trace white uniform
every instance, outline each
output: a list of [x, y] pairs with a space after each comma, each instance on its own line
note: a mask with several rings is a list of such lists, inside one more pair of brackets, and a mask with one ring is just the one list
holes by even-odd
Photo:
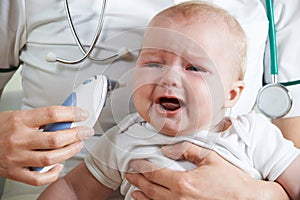
[[[93, 55], [104, 57], [114, 53], [124, 46], [132, 50], [132, 54], [125, 59], [104, 63], [97, 63], [87, 60], [80, 64], [74, 65], [66, 65], [58, 63], [50, 63], [45, 60], [46, 55], [51, 52], [62, 58], [71, 59], [76, 59], [83, 56], [75, 43], [68, 24], [62, 0], [49, 0], [45, 1], [33, 0], [1, 0], [0, 5], [0, 38], [1, 42], [0, 49], [0, 69], [5, 69], [11, 66], [18, 66], [23, 62], [22, 75], [22, 81], [24, 92], [22, 109], [29, 109], [44, 106], [59, 105], [77, 84], [93, 74], [105, 73], [111, 78], [124, 80], [128, 82], [126, 89], [116, 90], [108, 101], [99, 121], [95, 127], [101, 132], [100, 127], [106, 130], [134, 110], [130, 100], [131, 93], [130, 91], [131, 69], [134, 65], [142, 37], [142, 30], [156, 13], [183, 0], [108, 0], [103, 31]], [[262, 79], [265, 45], [268, 38], [268, 24], [263, 3], [259, 0], [217, 0], [211, 1], [226, 9], [237, 18], [246, 32], [248, 39], [249, 47], [247, 68], [245, 80], [246, 88], [239, 103], [232, 111], [232, 115], [248, 113], [253, 105]], [[300, 46], [296, 44], [300, 33], [300, 19], [299, 14], [300, 2], [293, 0], [276, 0], [275, 5], [275, 20], [279, 31], [277, 35], [279, 47], [279, 77], [280, 81], [300, 79], [300, 72], [297, 68]], [[69, 4], [74, 24], [80, 39], [86, 48], [90, 45], [97, 27], [102, 0], [71, 0]], [[300, 86], [293, 86], [292, 94], [295, 102], [289, 116], [297, 116], [300, 111], [299, 105], [300, 93], [294, 91]], [[9, 79], [13, 73], [0, 73], [0, 88], [2, 88]], [[83, 155], [78, 156], [65, 163], [65, 172], [74, 166], [73, 160], [82, 159]], [[28, 190], [14, 189], [9, 191], [13, 193], [21, 193]]]
[[[140, 159], [145, 159], [157, 164], [158, 166], [167, 168], [178, 171], [183, 171], [195, 168], [196, 166], [188, 161], [175, 161], [161, 154], [161, 147], [165, 145], [174, 144], [184, 141], [188, 141], [197, 145], [213, 150], [254, 178], [264, 180], [275, 181], [278, 177], [294, 160], [299, 155], [300, 150], [294, 147], [293, 142], [284, 139], [280, 130], [265, 117], [260, 114], [253, 113], [229, 119], [233, 125], [223, 132], [210, 132], [204, 131], [193, 134], [194, 135], [172, 137], [161, 134], [157, 130], [147, 123], [136, 113], [129, 116], [116, 126], [112, 128], [104, 135], [98, 139], [95, 148], [85, 160], [86, 165], [95, 178], [107, 187], [115, 190], [119, 189], [126, 200], [129, 200], [131, 191], [137, 189], [128, 182], [125, 178], [125, 173], [132, 170], [129, 165], [131, 160]], [[109, 148], [109, 152], [103, 150]]]

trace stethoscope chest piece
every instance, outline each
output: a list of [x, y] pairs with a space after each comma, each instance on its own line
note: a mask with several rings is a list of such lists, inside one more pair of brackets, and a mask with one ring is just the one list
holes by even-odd
[[286, 115], [290, 110], [292, 106], [293, 101], [292, 97], [290, 93], [286, 87], [278, 83], [273, 83], [275, 84], [269, 84], [260, 89], [256, 101], [257, 106], [258, 110], [267, 116], [273, 119], [281, 118], [282, 117]]

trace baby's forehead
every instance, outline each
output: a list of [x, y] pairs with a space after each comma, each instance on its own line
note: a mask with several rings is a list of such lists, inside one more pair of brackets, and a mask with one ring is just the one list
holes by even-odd
[[202, 51], [203, 49], [195, 38], [188, 34], [179, 30], [175, 29], [171, 27], [148, 27], [145, 33], [144, 38], [142, 45], [144, 48], [155, 47], [160, 48], [168, 50], [182, 49], [186, 49], [187, 48]]
[[[206, 41], [217, 40], [227, 40], [229, 37], [234, 38], [234, 34], [231, 33], [230, 27], [224, 17], [218, 16], [217, 13], [213, 13], [210, 15], [206, 15], [202, 13], [194, 14], [195, 17], [191, 17], [183, 16], [179, 14], [175, 15], [170, 15], [166, 14], [160, 14], [154, 18], [152, 20], [148, 27], [146, 32], [151, 34], [145, 34], [145, 40], [150, 40], [154, 38], [160, 42], [166, 43], [167, 42], [176, 43], [177, 47], [179, 45], [192, 47], [196, 49], [196, 46], [200, 44], [207, 43]], [[206, 48], [203, 44], [201, 48]], [[208, 37], [204, 36], [208, 35]]]
[[197, 55], [203, 57], [208, 57], [208, 55], [206, 51], [206, 47], [201, 45], [197, 40], [189, 35], [183, 32], [176, 30], [168, 28], [158, 27], [149, 27], [146, 32], [144, 36], [144, 39], [142, 45], [142, 49], [152, 49], [161, 50], [169, 52], [173, 52], [175, 54], [184, 56], [185, 55]]
[[166, 21], [168, 24], [170, 21], [174, 21], [180, 23], [188, 23], [190, 24], [202, 22], [206, 22], [223, 23], [227, 26], [230, 21], [234, 20], [233, 16], [231, 16], [228, 12], [223, 9], [212, 4], [208, 4], [203, 2], [185, 2], [187, 3], [180, 4], [176, 6], [174, 6], [164, 10], [156, 15], [151, 21], [150, 24], [154, 22], [159, 22]]

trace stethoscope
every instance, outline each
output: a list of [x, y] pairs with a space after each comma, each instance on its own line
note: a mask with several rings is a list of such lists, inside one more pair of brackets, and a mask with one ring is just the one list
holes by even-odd
[[289, 91], [286, 87], [287, 86], [295, 85], [300, 83], [300, 80], [293, 81], [289, 82], [281, 83], [278, 82], [278, 63], [276, 41], [276, 32], [274, 20], [274, 15], [273, 0], [266, 0], [266, 9], [267, 15], [269, 22], [269, 31], [270, 53], [270, 68], [272, 79], [272, 83], [266, 85], [259, 90], [256, 101], [257, 107], [262, 113], [271, 118], [274, 119], [280, 118], [284, 116], [289, 112], [291, 108], [293, 103], [293, 99]]
[[68, 22], [71, 31], [76, 43], [83, 55], [82, 57], [76, 60], [68, 60], [61, 58], [57, 57], [54, 53], [51, 53], [51, 52], [47, 54], [46, 59], [49, 62], [57, 62], [65, 64], [77, 64], [83, 61], [88, 58], [94, 61], [103, 62], [109, 61], [110, 60], [114, 60], [125, 56], [129, 54], [129, 52], [128, 48], [124, 47], [120, 48], [116, 53], [104, 58], [96, 58], [90, 57], [91, 52], [93, 51], [97, 42], [102, 31], [104, 20], [106, 8], [107, 1], [103, 0], [102, 7], [101, 5], [100, 13], [99, 22], [97, 26], [96, 32], [92, 41], [91, 45], [90, 45], [88, 50], [85, 50], [79, 38], [74, 26], [71, 15], [68, 3], [68, 0], [64, 0], [64, 4]]

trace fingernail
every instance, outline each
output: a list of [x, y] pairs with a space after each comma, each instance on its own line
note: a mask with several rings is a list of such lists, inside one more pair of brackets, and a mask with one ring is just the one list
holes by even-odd
[[61, 172], [63, 170], [64, 166], [64, 165], [60, 163], [56, 165], [60, 166], [59, 167], [59, 171]]
[[163, 146], [161, 149], [164, 155], [172, 155], [176, 154], [176, 151], [172, 145], [167, 145], [169, 146]]
[[77, 146], [80, 151], [84, 146], [84, 143], [82, 142], [78, 142]]
[[138, 161], [136, 160], [131, 160], [129, 164], [132, 169], [133, 167], [133, 170], [137, 170], [138, 168]]
[[173, 147], [175, 146], [169, 145], [171, 146], [163, 146], [161, 149], [163, 154], [168, 157], [175, 159], [177, 159], [181, 156], [183, 152], [179, 151], [181, 150]]
[[170, 152], [172, 150], [172, 146], [164, 146], [161, 148], [163, 152]]
[[74, 113], [75, 115], [75, 120], [77, 120], [81, 121], [86, 119], [90, 116], [89, 115], [88, 111], [78, 108], [76, 108], [74, 112], [76, 113]]
[[138, 198], [137, 197], [136, 192], [134, 191], [132, 192], [131, 193], [131, 197], [134, 199]]
[[125, 177], [130, 183], [131, 178], [131, 174], [130, 173], [127, 173], [126, 172]]
[[94, 134], [94, 129], [89, 127], [83, 126], [81, 127], [77, 127], [77, 129], [81, 139], [84, 139], [92, 137]]

